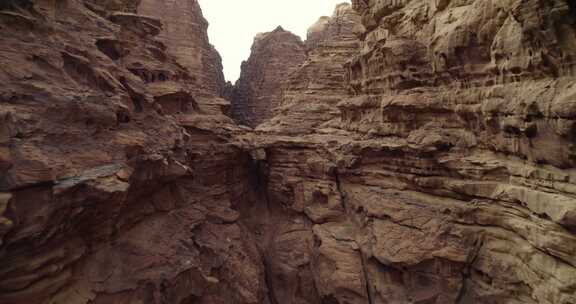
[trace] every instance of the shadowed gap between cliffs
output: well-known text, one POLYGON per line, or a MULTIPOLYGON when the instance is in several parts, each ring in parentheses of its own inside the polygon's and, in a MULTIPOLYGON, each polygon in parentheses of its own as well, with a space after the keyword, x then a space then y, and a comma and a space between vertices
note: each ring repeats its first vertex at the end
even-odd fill
MULTIPOLYGON (((249 186, 256 196, 258 203, 264 203, 265 209, 264 221, 266 226, 269 220, 270 202, 268 191, 268 187, 269 167, 267 161, 266 151, 261 149, 251 151, 249 163, 249 186)), ((272 278, 273 274, 270 263, 268 260, 267 253, 268 242, 267 237, 265 237, 266 241, 261 249, 262 261, 265 273, 264 273, 267 292, 267 296, 271 304, 279 304, 276 298, 275 291, 273 287, 273 282, 272 278)))
MULTIPOLYGON (((572 0, 565 0, 569 3, 568 4, 570 10, 570 14, 575 18, 576 18, 576 1, 572 0)), ((576 21, 574 22, 575 24, 576 22, 576 21)))

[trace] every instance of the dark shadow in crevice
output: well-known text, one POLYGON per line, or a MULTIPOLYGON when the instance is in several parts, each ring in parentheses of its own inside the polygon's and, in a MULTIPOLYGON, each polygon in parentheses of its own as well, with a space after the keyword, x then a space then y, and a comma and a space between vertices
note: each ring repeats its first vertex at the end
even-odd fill
POLYGON ((568 3, 569 9, 570 7, 570 12, 571 16, 575 19, 574 22, 576 22, 576 1, 572 0, 566 0, 568 3))
POLYGON ((140 113, 144 111, 144 105, 146 102, 146 98, 144 95, 137 92, 128 84, 127 80, 123 77, 122 76, 119 80, 122 85, 125 89, 128 94, 129 95, 132 102, 133 111, 137 113, 140 113))
POLYGON ((115 61, 121 58, 122 57, 121 46, 120 46, 118 41, 110 39, 100 39, 96 41, 96 45, 99 50, 104 54, 111 59, 115 61))
POLYGON ((22 10, 31 11, 33 8, 33 2, 30 0, 3 0, 5 1, 0 1, 0 10, 22 10))

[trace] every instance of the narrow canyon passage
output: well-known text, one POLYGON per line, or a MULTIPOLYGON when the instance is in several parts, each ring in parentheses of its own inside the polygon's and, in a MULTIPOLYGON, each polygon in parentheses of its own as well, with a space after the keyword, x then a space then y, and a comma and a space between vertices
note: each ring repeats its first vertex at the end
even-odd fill
POLYGON ((333 15, 320 17, 303 39, 280 26, 257 35, 237 83, 226 83, 220 56, 207 37, 208 23, 197 0, 7 0, 0 2, 0 290, 0 304, 568 304, 576 304, 576 12, 571 0, 355 0, 335 6, 333 15))

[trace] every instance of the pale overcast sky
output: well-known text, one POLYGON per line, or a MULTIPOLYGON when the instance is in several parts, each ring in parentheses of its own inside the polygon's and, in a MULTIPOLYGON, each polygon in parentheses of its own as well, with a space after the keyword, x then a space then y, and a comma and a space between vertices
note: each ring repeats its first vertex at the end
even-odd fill
POLYGON ((216 47, 223 59, 224 71, 227 80, 234 82, 239 77, 241 62, 249 57, 250 51, 254 36, 258 33, 272 31, 279 25, 288 30, 298 35, 304 40, 306 36, 307 29, 317 21, 319 17, 332 14, 337 4, 351 1, 343 0, 218 0, 199 0, 204 15, 210 24, 208 29, 210 41, 216 47))

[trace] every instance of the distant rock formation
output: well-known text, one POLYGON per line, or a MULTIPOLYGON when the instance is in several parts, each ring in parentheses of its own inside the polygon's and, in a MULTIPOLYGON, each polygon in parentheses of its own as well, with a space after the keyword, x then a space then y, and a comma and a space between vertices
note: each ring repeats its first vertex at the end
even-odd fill
POLYGON ((208 23, 203 16, 197 0, 166 1, 146 0, 140 0, 137 9, 140 14, 153 17, 162 22, 162 31, 158 34, 158 39, 166 49, 166 53, 174 58, 189 72, 194 82, 194 92, 200 104, 204 104, 212 108, 226 112, 230 111, 230 107, 224 99, 213 97, 223 97, 225 86, 224 76, 222 70, 222 61, 220 56, 213 46, 209 43, 207 32, 208 23))
POLYGON ((254 127, 273 116, 274 108, 278 105, 281 98, 282 83, 306 58, 305 46, 299 37, 285 30, 281 26, 271 32, 261 33, 255 37, 250 58, 243 63, 240 77, 236 83, 232 100, 232 110, 233 116, 239 123, 254 127))
POLYGON ((337 6, 331 17, 321 17, 308 31, 308 37, 305 43, 308 50, 308 55, 306 61, 284 80, 281 85, 283 89, 280 103, 276 115, 257 129, 265 131, 296 135, 314 132, 319 128, 325 128, 324 124, 339 116, 338 103, 350 95, 346 79, 347 73, 346 64, 359 50, 360 42, 354 31, 356 27, 360 25, 360 17, 349 4, 344 3, 337 6))

